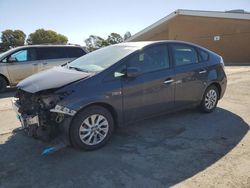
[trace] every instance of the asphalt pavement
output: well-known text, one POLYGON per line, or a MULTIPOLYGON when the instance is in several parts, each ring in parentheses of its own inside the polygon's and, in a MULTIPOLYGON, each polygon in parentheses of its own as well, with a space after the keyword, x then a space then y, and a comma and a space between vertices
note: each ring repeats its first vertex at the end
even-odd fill
POLYGON ((250 187, 250 135, 249 131, 250 121, 250 67, 227 67, 228 85, 225 95, 214 112, 210 114, 203 114, 195 109, 181 111, 131 124, 117 129, 111 140, 105 147, 91 152, 76 150, 69 147, 55 153, 47 157, 41 156, 42 149, 49 145, 45 143, 25 136, 18 130, 20 126, 11 105, 11 99, 14 95, 16 88, 11 88, 6 92, 0 95, 0 188, 19 187, 142 187, 167 187, 171 186, 180 187, 250 187))

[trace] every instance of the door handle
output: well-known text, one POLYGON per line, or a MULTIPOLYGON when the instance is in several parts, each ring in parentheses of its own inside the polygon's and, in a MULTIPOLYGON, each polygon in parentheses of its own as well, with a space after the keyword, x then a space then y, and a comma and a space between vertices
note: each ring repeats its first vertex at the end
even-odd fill
POLYGON ((199 71, 199 74, 205 74, 207 71, 204 69, 203 69, 199 71))
POLYGON ((173 82, 174 82, 174 80, 170 78, 166 80, 165 79, 164 84, 169 84, 173 82))
POLYGON ((44 61, 43 65, 47 65, 49 63, 45 62, 44 61))
POLYGON ((39 64, 35 63, 32 65, 36 66, 39 64))

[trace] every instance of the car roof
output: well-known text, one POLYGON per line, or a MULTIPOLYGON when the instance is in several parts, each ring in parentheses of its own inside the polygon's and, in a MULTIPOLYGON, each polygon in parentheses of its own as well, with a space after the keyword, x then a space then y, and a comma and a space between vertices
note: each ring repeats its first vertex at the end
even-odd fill
POLYGON ((117 44, 114 45, 117 46, 122 46, 131 47, 135 47, 142 48, 148 45, 155 43, 155 41, 143 41, 139 42, 125 42, 117 44))
POLYGON ((126 46, 137 47, 141 49, 147 46, 153 45, 156 44, 161 44, 174 43, 185 44, 197 47, 206 51, 214 54, 217 55, 217 54, 212 51, 197 44, 196 44, 189 42, 178 40, 161 40, 157 41, 147 41, 131 42, 126 42, 117 44, 115 45, 122 46, 126 46))
POLYGON ((164 43, 182 43, 184 44, 197 45, 189 42, 177 40, 160 40, 158 41, 147 41, 131 42, 126 42, 117 44, 117 45, 130 46, 134 46, 138 47, 141 46, 145 46, 153 44, 164 43))
POLYGON ((145 47, 149 45, 157 44, 166 43, 175 43, 186 44, 195 46, 199 47, 201 46, 192 43, 183 41, 175 40, 161 40, 157 41, 147 41, 131 42, 125 42, 117 44, 116 45, 116 46, 120 46, 135 47, 141 48, 145 47))
POLYGON ((21 48, 25 48, 40 47, 74 47, 83 48, 81 46, 73 45, 24 45, 26 46, 22 46, 16 47, 16 49, 21 48))
POLYGON ((30 48, 34 48, 35 46, 35 48, 42 47, 40 48, 47 47, 64 47, 68 48, 66 47, 81 48, 86 54, 87 52, 87 51, 84 47, 76 45, 50 45, 52 44, 48 45, 44 45, 45 44, 41 45, 26 45, 13 48, 9 49, 8 51, 4 52, 4 55, 0 57, 2 58, 0 60, 3 59, 12 53, 19 50, 30 48))

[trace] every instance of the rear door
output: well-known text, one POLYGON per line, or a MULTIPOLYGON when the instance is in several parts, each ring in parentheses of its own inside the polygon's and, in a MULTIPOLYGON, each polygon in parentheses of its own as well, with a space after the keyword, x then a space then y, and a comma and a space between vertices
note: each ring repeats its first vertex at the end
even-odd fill
POLYGON ((7 66, 8 73, 12 83, 15 84, 29 76, 38 72, 40 62, 37 57, 37 53, 36 48, 29 48, 25 49, 19 50, 10 55, 7 59, 6 68, 7 66), (10 62, 7 60, 11 58, 16 60, 14 62, 10 62))
POLYGON ((122 80, 123 104, 124 113, 124 117, 126 122, 130 122, 137 119, 141 119, 157 114, 163 113, 172 108, 174 104, 174 87, 173 83, 174 77, 174 71, 171 67, 168 53, 168 49, 166 44, 162 44, 149 47, 136 54, 132 55, 126 62, 126 67, 135 67, 139 69, 141 73, 138 77, 134 78, 126 78, 122 80))
POLYGON ((55 66, 59 66, 68 62, 69 60, 69 58, 68 58, 65 50, 64 47, 40 47, 38 51, 39 55, 39 57, 41 60, 42 69, 40 70, 45 70, 51 68, 55 66))
POLYGON ((60 46, 62 47, 43 47, 39 48, 40 59, 42 60, 42 70, 48 69, 53 67, 55 66, 59 66, 63 64, 67 63, 81 56, 86 54, 86 53, 82 48, 78 47, 64 46, 66 47, 60 46))
POLYGON ((206 62, 200 62, 199 60, 198 53, 196 47, 187 44, 177 43, 170 44, 172 53, 172 57, 175 67, 175 75, 176 73, 175 82, 175 103, 176 107, 186 106, 186 105, 199 102, 201 99, 205 86, 206 86, 207 76, 206 62))

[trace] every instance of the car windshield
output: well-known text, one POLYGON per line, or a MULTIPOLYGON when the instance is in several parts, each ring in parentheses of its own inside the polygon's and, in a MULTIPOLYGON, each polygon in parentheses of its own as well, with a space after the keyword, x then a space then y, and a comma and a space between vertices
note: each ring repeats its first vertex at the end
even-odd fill
POLYGON ((105 47, 85 55, 67 64, 67 68, 71 68, 79 71, 94 72, 99 72, 107 68, 123 58, 135 51, 141 48, 140 46, 132 45, 113 45, 111 46, 105 47))

